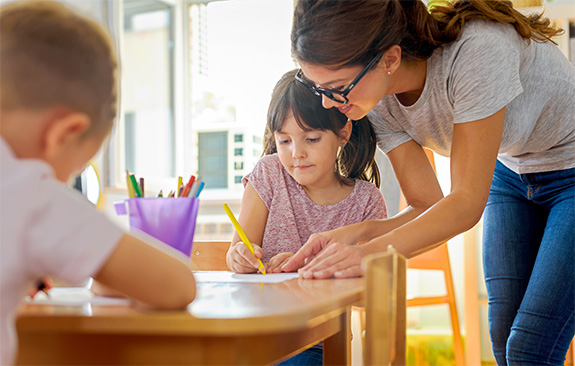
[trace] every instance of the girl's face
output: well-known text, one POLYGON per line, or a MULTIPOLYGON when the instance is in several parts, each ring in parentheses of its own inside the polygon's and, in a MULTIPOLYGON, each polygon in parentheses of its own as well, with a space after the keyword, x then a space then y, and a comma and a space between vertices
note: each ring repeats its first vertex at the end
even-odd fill
MULTIPOLYGON (((321 96, 324 109, 335 108, 352 120, 357 120, 365 117, 370 110, 387 94, 392 94, 389 90, 389 78, 385 78, 385 71, 377 65, 367 72, 353 88, 347 96, 349 102, 344 104, 334 101, 324 95, 321 96)), ((364 67, 358 66, 342 68, 337 70, 330 69, 323 66, 313 65, 300 62, 300 66, 306 78, 317 86, 328 89, 343 91, 358 75, 364 67)))
POLYGON ((314 130, 308 131, 303 130, 297 123, 292 114, 286 120, 282 129, 274 133, 274 136, 278 155, 283 166, 296 181, 304 187, 313 188, 321 188, 330 186, 337 180, 334 170, 338 149, 346 139, 337 136, 331 131, 314 130))

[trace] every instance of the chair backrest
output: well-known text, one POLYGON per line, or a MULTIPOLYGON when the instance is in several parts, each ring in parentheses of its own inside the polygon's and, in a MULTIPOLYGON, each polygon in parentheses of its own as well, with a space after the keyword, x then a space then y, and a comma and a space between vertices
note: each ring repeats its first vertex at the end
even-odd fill
POLYGON ((364 260, 365 295, 366 323, 364 365, 406 365, 406 258, 391 248, 384 253, 367 256, 364 260))
POLYGON ((191 256, 191 265, 193 270, 206 271, 227 271, 229 270, 226 263, 226 254, 230 245, 230 241, 194 241, 191 256))

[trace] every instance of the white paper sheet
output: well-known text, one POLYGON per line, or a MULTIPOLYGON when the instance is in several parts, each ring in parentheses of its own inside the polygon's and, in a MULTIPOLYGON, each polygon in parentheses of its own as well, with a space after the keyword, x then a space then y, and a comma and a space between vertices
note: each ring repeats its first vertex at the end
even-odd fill
POLYGON ((87 304, 98 305, 125 305, 130 304, 130 300, 125 298, 119 298, 96 296, 87 288, 83 287, 54 287, 49 290, 49 296, 41 292, 35 295, 33 299, 26 297, 24 302, 35 304, 40 304, 66 306, 79 306, 87 304))
POLYGON ((238 274, 228 271, 195 271, 194 276, 197 282, 233 282, 256 283, 279 283, 299 277, 298 273, 277 273, 262 275, 264 274, 238 274))

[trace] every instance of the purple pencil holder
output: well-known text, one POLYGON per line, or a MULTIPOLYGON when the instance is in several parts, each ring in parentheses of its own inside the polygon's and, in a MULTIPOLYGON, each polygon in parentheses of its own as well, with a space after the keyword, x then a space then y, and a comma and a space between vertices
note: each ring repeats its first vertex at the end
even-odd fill
POLYGON ((114 203, 117 215, 129 214, 129 220, 130 228, 142 231, 169 245, 178 250, 188 257, 191 256, 199 202, 199 198, 133 198, 114 203))

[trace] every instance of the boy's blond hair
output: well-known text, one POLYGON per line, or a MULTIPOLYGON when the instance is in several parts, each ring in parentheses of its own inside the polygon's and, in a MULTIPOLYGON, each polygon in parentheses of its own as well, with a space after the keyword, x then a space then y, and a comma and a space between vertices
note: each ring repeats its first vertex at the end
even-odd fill
POLYGON ((109 37, 97 23, 70 10, 61 4, 53 1, 28 1, 8 4, 0 7, 0 108, 7 110, 39 110, 55 107, 86 113, 92 121, 86 135, 98 135, 108 133, 116 113, 116 62, 109 37))

